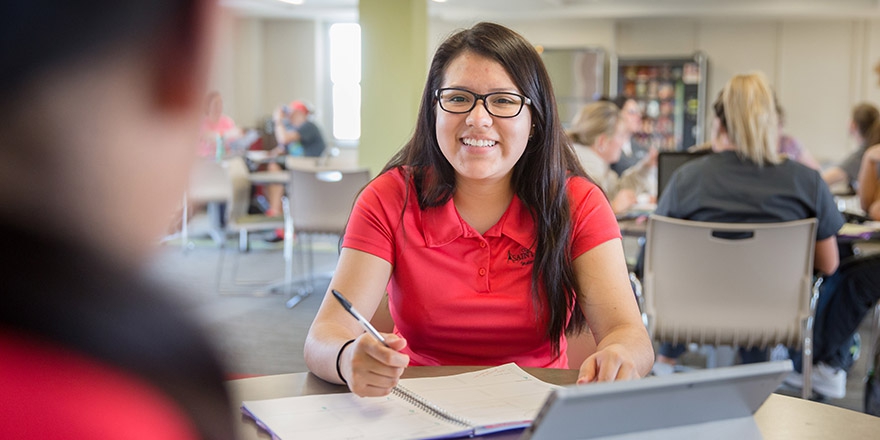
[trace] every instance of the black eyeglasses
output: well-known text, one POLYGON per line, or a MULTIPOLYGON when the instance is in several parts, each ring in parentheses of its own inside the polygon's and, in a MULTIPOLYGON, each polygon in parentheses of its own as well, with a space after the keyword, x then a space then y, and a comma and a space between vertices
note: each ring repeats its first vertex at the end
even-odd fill
POLYGON ((475 107, 478 100, 482 100, 484 107, 490 115, 501 118, 512 118, 518 116, 524 105, 532 105, 531 99, 519 94, 507 92, 496 92, 480 95, 464 89, 454 88, 442 88, 435 91, 435 96, 438 100, 440 106, 444 111, 455 114, 469 113, 475 107))

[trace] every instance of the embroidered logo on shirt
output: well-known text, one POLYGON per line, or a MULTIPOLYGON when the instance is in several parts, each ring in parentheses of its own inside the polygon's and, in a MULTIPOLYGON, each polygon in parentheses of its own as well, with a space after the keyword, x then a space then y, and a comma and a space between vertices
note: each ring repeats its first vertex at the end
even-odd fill
POLYGON ((534 260, 534 253, 530 249, 523 247, 518 253, 514 253, 508 250, 508 263, 516 263, 522 266, 533 264, 534 260))

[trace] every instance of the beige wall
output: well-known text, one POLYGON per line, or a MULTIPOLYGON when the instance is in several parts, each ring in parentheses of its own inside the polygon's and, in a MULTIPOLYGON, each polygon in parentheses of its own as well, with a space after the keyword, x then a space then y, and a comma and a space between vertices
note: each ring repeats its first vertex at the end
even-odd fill
MULTIPOLYGON (((689 55, 698 50, 708 54, 709 66, 707 95, 711 101, 728 78, 735 73, 762 70, 776 89, 787 112, 786 131, 796 137, 820 160, 835 161, 845 156, 852 143, 846 132, 850 108, 862 100, 880 103, 880 86, 875 68, 880 60, 880 20, 826 19, 801 20, 696 18, 660 18, 656 19, 561 19, 534 21, 503 21, 535 44, 551 48, 599 47, 622 56, 656 56, 689 55)), ((295 98, 306 99, 321 106, 320 91, 324 86, 319 64, 323 26, 313 21, 250 19, 232 19, 235 31, 223 37, 227 44, 217 61, 220 70, 214 81, 226 98, 227 112, 243 125, 254 124, 259 117, 268 115, 274 105, 295 98)), ((425 67, 437 44, 450 33, 479 21, 454 22, 431 19, 427 24, 425 67)), ((423 75, 413 81, 423 83, 424 70, 407 70, 412 75, 423 75)), ((411 132, 412 126, 400 127, 400 132, 411 132)))
POLYGON ((847 125, 852 104, 852 96, 861 94, 858 84, 852 82, 853 70, 859 66, 857 54, 853 53, 854 22, 850 21, 826 21, 822 22, 782 22, 779 27, 779 51, 776 87, 779 99, 786 110, 786 130, 796 138, 818 158, 842 158, 847 150, 847 125))
MULTIPOLYGON (((682 56, 703 50, 709 58, 707 97, 711 102, 725 82, 734 74, 762 70, 776 89, 787 114, 786 131, 794 136, 820 160, 835 161, 842 159, 852 147, 847 128, 850 110, 855 103, 864 100, 880 103, 880 88, 877 74, 873 70, 880 60, 880 21, 840 19, 816 20, 795 20, 696 18, 660 18, 656 19, 596 20, 556 20, 549 22, 502 22, 520 32, 533 43, 550 48, 601 47, 620 56, 682 56)), ((431 24, 431 48, 449 31, 472 23, 446 22, 434 20, 431 24)))
MULTIPOLYGON (((527 21, 517 20, 499 21, 499 23, 514 29, 535 45, 557 48, 579 48, 585 45, 601 47, 613 52, 615 41, 614 36, 615 22, 611 20, 591 19, 565 20, 556 20, 527 21)), ((429 21, 428 46, 430 56, 442 40, 457 30, 469 27, 482 20, 476 19, 472 21, 458 21, 454 22, 438 20, 429 21)))
POLYGON ((271 20, 245 17, 225 19, 221 28, 220 45, 211 86, 223 93, 226 113, 241 127, 254 127, 277 106, 297 99, 309 102, 319 111, 318 117, 322 117, 319 98, 323 80, 319 74, 320 68, 318 48, 322 47, 318 22, 307 20, 271 20))

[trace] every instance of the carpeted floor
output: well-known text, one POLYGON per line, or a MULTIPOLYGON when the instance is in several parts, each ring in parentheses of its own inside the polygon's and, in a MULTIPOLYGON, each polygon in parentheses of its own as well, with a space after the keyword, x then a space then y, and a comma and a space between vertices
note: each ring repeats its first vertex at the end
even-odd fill
MULTIPOLYGON (((315 243, 315 269, 319 276, 313 293, 290 310, 285 304, 290 294, 269 292, 267 288, 270 284, 282 281, 284 277, 284 263, 280 243, 268 244, 257 238, 252 241, 252 251, 240 254, 233 239, 222 249, 207 240, 196 240, 193 249, 184 252, 177 241, 166 242, 152 269, 154 276, 173 288, 207 329, 227 366, 230 375, 259 375, 307 371, 302 352, 305 337, 329 281, 329 273, 335 266, 337 255, 337 237, 317 237, 315 243)), ((304 270, 294 263, 294 279, 304 279, 304 270)))

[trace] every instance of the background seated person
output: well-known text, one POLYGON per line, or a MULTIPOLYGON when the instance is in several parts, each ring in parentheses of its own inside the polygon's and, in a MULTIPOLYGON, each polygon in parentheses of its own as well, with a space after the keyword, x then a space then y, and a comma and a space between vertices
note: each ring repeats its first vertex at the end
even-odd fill
MULTIPOLYGON (((293 156, 320 157, 323 153, 326 147, 325 141, 319 128, 309 117, 311 111, 302 101, 293 101, 288 105, 279 107, 273 112, 274 132, 278 145, 271 153, 277 156, 276 161, 269 163, 267 167, 269 171, 279 171, 285 168, 285 159, 287 155, 293 156)), ((279 184, 267 185, 266 196, 269 203, 269 208, 265 213, 270 216, 281 215, 281 202, 284 192, 284 186, 279 184)))
POLYGON ((626 133, 625 140, 622 146, 622 153, 618 161, 610 166, 621 177, 626 170, 636 165, 650 155, 653 154, 652 147, 641 145, 633 141, 634 135, 642 130, 642 112, 638 102, 634 99, 619 95, 615 98, 603 97, 598 101, 605 101, 614 103, 620 111, 620 118, 623 123, 626 133))
POLYGON ((809 150, 805 149, 798 140, 783 131, 785 123, 785 113, 779 102, 774 92, 774 97, 778 120, 778 132, 779 136, 778 149, 779 155, 800 163, 812 169, 819 170, 820 166, 809 150))
MULTIPOLYGON (((629 135, 625 123, 620 117, 620 112, 614 104, 606 101, 599 101, 585 105, 575 116, 568 133, 574 144, 574 148, 580 162, 589 176, 603 189, 611 203, 614 214, 622 214, 635 204, 639 194, 646 193, 654 186, 650 183, 655 177, 651 160, 644 160, 626 170, 621 178, 610 166, 620 159, 622 146, 629 135)), ((657 154, 653 152, 654 162, 657 154)))
POLYGON ((867 149, 863 157, 859 177, 858 192, 862 208, 873 221, 880 221, 880 169, 880 145, 875 145, 867 149))
MULTIPOLYGON (((812 388, 823 397, 838 398, 845 398, 847 373, 854 363, 855 355, 859 349, 854 340, 853 336, 864 318, 877 302, 880 297, 880 253, 866 257, 858 256, 848 257, 841 262, 839 270, 824 280, 817 306, 814 330, 812 388)), ((786 378, 785 383, 798 388, 803 387, 802 368, 802 357, 800 353, 792 351, 791 356, 796 371, 786 378)))
POLYGON ((880 144, 880 111, 873 105, 869 103, 860 103, 853 108, 849 130, 850 135, 855 138, 858 146, 857 150, 850 154, 838 165, 833 166, 822 172, 823 179, 831 188, 843 183, 852 194, 858 191, 858 175, 861 167, 862 157, 867 149, 876 144, 880 144))
POLYGON ((287 154, 293 156, 318 157, 323 153, 326 146, 321 132, 317 125, 309 119, 311 112, 307 106, 301 101, 293 101, 289 105, 279 107, 273 112, 274 132, 278 145, 273 152, 278 155, 287 154))
POLYGON ((231 118, 223 113, 223 101, 219 91, 212 91, 207 94, 205 101, 205 113, 200 126, 199 151, 199 156, 208 158, 211 157, 216 157, 217 141, 219 136, 223 143, 224 149, 228 148, 229 142, 242 136, 242 132, 231 118))
MULTIPOLYGON (((781 158, 778 153, 777 115, 772 94, 763 74, 753 73, 733 77, 724 87, 714 106, 715 117, 712 123, 712 148, 715 153, 689 162, 675 172, 659 201, 655 212, 660 215, 694 221, 760 223, 790 221, 816 217, 818 222, 814 262, 816 270, 822 274, 831 274, 836 270, 839 262, 836 234, 844 221, 828 188, 818 172, 792 160, 781 158)), ((662 364, 673 365, 685 348, 664 344, 658 354, 654 372, 671 371, 662 364)), ((766 352, 740 350, 741 361, 748 363, 766 360, 766 352)))
POLYGON ((618 225, 602 191, 585 176, 562 128, 548 73, 533 45, 507 27, 489 23, 481 23, 448 37, 436 50, 422 97, 414 135, 359 195, 349 220, 338 264, 329 287, 342 292, 367 319, 371 319, 386 290, 395 331, 384 335, 387 347, 371 336, 329 295, 325 297, 308 334, 303 354, 310 371, 329 382, 345 384, 358 396, 378 396, 390 393, 408 365, 500 365, 511 361, 525 367, 568 368, 566 331, 582 330, 587 323, 597 343, 597 351, 580 364, 579 382, 637 379, 649 372, 654 353, 629 285, 618 225))

